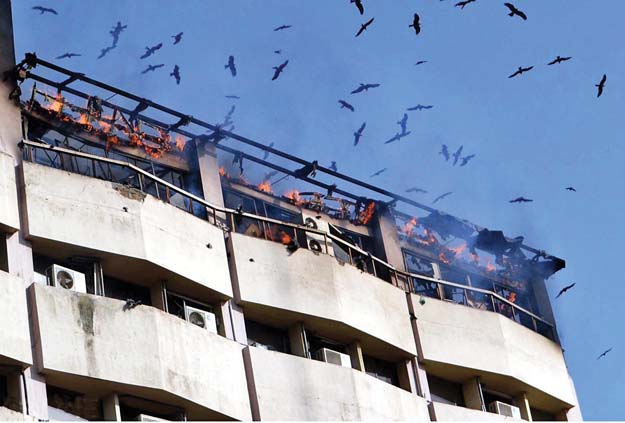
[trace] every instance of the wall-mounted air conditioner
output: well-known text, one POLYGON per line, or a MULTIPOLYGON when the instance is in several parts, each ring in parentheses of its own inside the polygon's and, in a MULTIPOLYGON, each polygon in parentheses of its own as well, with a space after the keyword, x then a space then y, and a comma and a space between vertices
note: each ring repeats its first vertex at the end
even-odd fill
POLYGON ((50 285, 81 293, 86 293, 86 287, 85 276, 84 274, 62 266, 55 264, 47 269, 47 277, 50 285))
POLYGON ((316 352, 315 357, 317 360, 346 367, 351 368, 351 360, 349 355, 342 353, 337 352, 333 350, 326 348, 322 348, 316 352))
MULTIPOLYGON (((330 229, 328 223, 321 218, 317 218, 318 214, 312 210, 302 209, 302 216, 304 220, 304 226, 329 233, 330 229)), ((323 235, 307 232, 306 237, 308 245, 308 249, 315 251, 326 253, 325 240, 323 235)), ((328 246, 328 255, 334 255, 332 245, 332 241, 329 237, 327 240, 328 246)))
POLYGON ((159 422, 168 421, 168 420, 152 416, 145 414, 140 414, 134 418, 135 421, 150 422, 159 422))
POLYGON ((217 323, 215 314, 189 306, 185 306, 185 319, 189 322, 195 325, 205 329, 213 333, 217 334, 217 323))
POLYGON ((517 419, 521 420, 521 415, 519 407, 514 406, 498 401, 491 402, 488 407, 489 412, 517 419))

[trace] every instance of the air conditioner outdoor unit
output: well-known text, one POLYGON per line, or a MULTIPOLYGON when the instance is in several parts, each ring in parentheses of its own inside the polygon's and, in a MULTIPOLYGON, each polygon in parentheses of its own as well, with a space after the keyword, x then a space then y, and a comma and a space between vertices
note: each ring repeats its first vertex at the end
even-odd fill
MULTIPOLYGON (((328 223, 321 218, 317 219, 318 213, 306 209, 302 209, 302 216, 304 220, 304 226, 329 233, 330 229, 328 223)), ((307 232, 306 237, 309 249, 318 252, 326 253, 326 243, 325 245, 326 240, 323 235, 307 232)), ((331 238, 327 238, 328 251, 327 252, 330 255, 334 255, 331 238)))
POLYGON ((159 422, 168 421, 168 420, 152 416, 145 414, 140 414, 134 418, 135 421, 150 422, 159 422))
POLYGON ((84 274, 62 266, 55 264, 47 269, 47 277, 51 286, 60 287, 69 290, 82 293, 87 293, 86 288, 85 276, 84 274))
POLYGON ((328 363, 339 365, 343 367, 351 368, 351 360, 349 355, 337 352, 333 350, 326 348, 322 348, 316 352, 316 359, 328 363))
POLYGON ((488 407, 490 412, 493 413, 517 419, 521 419, 521 414, 519 408, 499 401, 495 401, 490 403, 488 407))
POLYGON ((185 309, 185 319, 189 322, 195 325, 205 329, 213 333, 217 334, 217 326, 216 317, 213 313, 195 308, 194 307, 186 306, 185 309))

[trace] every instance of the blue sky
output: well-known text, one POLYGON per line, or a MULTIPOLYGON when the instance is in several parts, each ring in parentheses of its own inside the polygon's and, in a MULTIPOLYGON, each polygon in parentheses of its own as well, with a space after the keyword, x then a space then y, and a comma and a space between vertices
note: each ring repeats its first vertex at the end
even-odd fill
POLYGON ((98 1, 13 0, 17 57, 30 50, 49 60, 69 50, 84 56, 54 62, 211 122, 221 121, 233 102, 224 95, 240 95, 234 116, 235 132, 326 165, 335 160, 340 171, 368 180, 370 174, 384 166, 390 170, 370 181, 397 192, 418 185, 430 192, 413 197, 427 204, 447 190, 455 193, 436 205, 446 211, 492 229, 502 229, 510 236, 525 235, 527 243, 567 259, 567 267, 547 283, 553 298, 562 286, 576 281, 575 288, 553 302, 565 353, 586 420, 625 419, 620 400, 625 393, 624 338, 621 327, 625 285, 622 280, 625 227, 620 221, 625 211, 622 195, 625 119, 625 57, 622 53, 624 1, 591 2, 578 0, 514 1, 529 17, 528 21, 508 17, 502 1, 479 0, 460 10, 453 0, 365 0, 364 18, 348 0, 297 1, 293 0, 98 1), (453 150, 463 144, 465 153, 478 155, 465 167, 452 167, 437 154, 443 142, 453 150), (421 103, 435 105, 431 110, 409 113, 408 127, 412 134, 396 143, 383 145, 396 132, 405 108, 421 103), (118 19, 128 26, 115 50, 101 60, 95 60, 100 50, 112 42, 108 32, 118 19), (362 82, 381 83, 381 87, 359 95, 348 94, 362 82), (421 15, 422 33, 417 37, 408 26, 415 11, 421 15), (229 56, 234 54, 239 74, 234 79, 223 67, 229 56), (287 59, 290 63, 277 81, 271 81, 272 68, 287 59), (367 124, 361 143, 354 149, 352 134, 365 120, 367 124), (165 43, 154 56, 140 61, 145 46, 165 43), (512 80, 507 78, 518 66, 535 65, 532 71, 512 80), (54 7, 60 15, 40 15, 30 8, 35 5, 54 7), (597 100, 595 85, 604 73, 608 76, 604 95, 597 100), (362 36, 353 38, 360 24, 373 16, 376 20, 362 36), (178 86, 168 74, 176 63, 180 66, 183 81, 178 86), (545 65, 557 55, 574 56, 571 61, 555 66, 545 65), (164 63, 167 67, 146 75, 139 74, 146 65, 164 63), (534 199, 533 203, 509 205, 508 200, 521 195, 534 199), (338 99, 345 99, 357 108, 354 113, 338 108, 338 99), (173 47, 170 36, 184 30, 183 42, 173 47), (614 350, 598 362, 596 356, 611 346, 614 350), (294 27, 275 33, 273 28, 285 23, 294 27), (417 60, 427 60, 426 65, 414 66, 417 60), (578 193, 564 191, 571 184, 578 193))

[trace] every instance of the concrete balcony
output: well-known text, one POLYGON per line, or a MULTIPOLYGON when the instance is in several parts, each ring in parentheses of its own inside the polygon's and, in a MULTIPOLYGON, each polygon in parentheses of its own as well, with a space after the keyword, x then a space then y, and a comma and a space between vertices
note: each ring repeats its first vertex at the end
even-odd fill
POLYGON ((429 417, 426 401, 422 398, 356 370, 322 362, 252 347, 245 351, 252 368, 258 413, 261 420, 302 421, 328 420, 333 421, 398 420, 418 422, 429 422, 429 417))
POLYGON ((427 372, 459 382, 479 375, 483 382, 495 389, 516 394, 526 392, 531 406, 555 413, 577 404, 560 345, 500 314, 443 301, 426 298, 424 305, 419 304, 419 296, 411 295, 419 336, 421 358, 425 363, 427 372))
POLYGON ((26 367, 32 365, 32 359, 29 320, 27 305, 26 288, 24 281, 5 272, 0 271, 0 308, 2 315, 0 319, 0 364, 9 364, 20 365, 26 367))
POLYGON ((72 292, 63 289, 34 284, 28 291, 34 314, 34 325, 39 341, 37 348, 39 369, 46 377, 47 383, 98 397, 113 392, 128 394, 185 408, 191 420, 232 419, 250 420, 251 416, 241 345, 197 327, 179 318, 148 306, 142 306, 123 312, 123 301, 72 292))
POLYGON ((0 230, 11 233, 19 229, 19 216, 17 195, 16 172, 13 157, 0 151, 0 230))
POLYGON ((108 274, 124 279, 130 279, 137 283, 150 284, 162 279, 168 280, 169 286, 184 285, 176 291, 190 291, 193 285, 207 287, 224 297, 232 297, 223 231, 188 213, 155 198, 117 184, 24 161, 23 167, 26 210, 27 236, 38 251, 52 257, 75 254, 98 256, 108 274))
POLYGON ((436 421, 522 421, 522 420, 487 412, 437 402, 432 402, 436 418, 436 421))
POLYGON ((405 293, 401 290, 352 266, 339 264, 334 257, 323 254, 317 254, 302 248, 290 255, 282 244, 233 233, 230 240, 232 252, 234 284, 238 293, 237 300, 244 306, 246 318, 260 314, 263 321, 274 319, 289 319, 317 327, 328 327, 328 336, 334 336, 336 340, 343 336, 352 340, 359 337, 364 350, 372 351, 391 348, 397 354, 405 357, 417 355, 405 293))

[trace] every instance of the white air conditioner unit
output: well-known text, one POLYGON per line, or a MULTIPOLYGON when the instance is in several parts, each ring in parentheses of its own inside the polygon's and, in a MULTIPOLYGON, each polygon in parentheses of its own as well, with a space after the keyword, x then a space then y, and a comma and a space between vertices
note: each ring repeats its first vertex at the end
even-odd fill
MULTIPOLYGON (((302 216, 304 220, 304 226, 314 229, 329 233, 330 229, 328 223, 321 218, 317 218, 318 214, 315 211, 304 209, 302 211, 302 216)), ((306 237, 308 245, 308 249, 319 252, 326 253, 325 239, 323 235, 307 232, 306 237)), ((332 241, 328 236, 327 241, 328 247, 326 252, 330 255, 334 255, 332 244, 332 241)))
POLYGON ((168 420, 152 416, 145 414, 140 414, 134 418, 135 421, 150 422, 159 422, 168 421, 168 420))
POLYGON ((499 401, 495 401, 489 404, 488 408, 490 412, 504 416, 511 417, 515 419, 521 419, 521 415, 519 407, 513 406, 499 401))
POLYGON ((317 360, 322 361, 333 364, 339 365, 343 367, 351 368, 351 360, 349 355, 337 352, 333 350, 327 348, 323 348, 318 350, 315 355, 317 360))
POLYGON ((47 269, 47 277, 50 285, 81 293, 87 293, 86 288, 85 276, 84 274, 62 266, 55 264, 47 269))
POLYGON ((216 317, 213 313, 188 306, 185 306, 185 319, 189 322, 195 325, 205 329, 213 333, 217 334, 217 326, 216 317))

